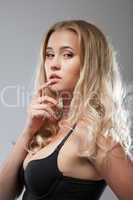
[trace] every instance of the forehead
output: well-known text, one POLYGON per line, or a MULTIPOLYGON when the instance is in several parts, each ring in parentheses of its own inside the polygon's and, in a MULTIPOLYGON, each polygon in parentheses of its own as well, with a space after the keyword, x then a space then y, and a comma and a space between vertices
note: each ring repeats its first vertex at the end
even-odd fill
POLYGON ((75 32, 68 30, 59 30, 61 31, 56 31, 52 33, 48 41, 47 47, 52 47, 54 49, 59 48, 63 46, 69 46, 76 50, 79 50, 80 48, 80 46, 78 36, 75 32))

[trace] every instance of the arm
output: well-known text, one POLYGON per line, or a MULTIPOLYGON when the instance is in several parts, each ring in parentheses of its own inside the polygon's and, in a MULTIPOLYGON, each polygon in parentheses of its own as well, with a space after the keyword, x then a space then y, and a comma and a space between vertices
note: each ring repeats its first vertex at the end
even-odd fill
POLYGON ((21 193, 23 185, 22 180, 18 179, 20 178, 20 169, 22 166, 23 161, 27 155, 27 151, 24 149, 33 137, 35 133, 39 130, 42 125, 44 125, 45 119, 51 119, 51 115, 53 118, 53 108, 52 110, 53 105, 58 107, 57 105, 57 101, 49 96, 44 95, 43 97, 42 94, 42 90, 50 84, 51 83, 50 81, 45 83, 41 86, 40 87, 37 92, 32 98, 27 110, 28 115, 25 127, 22 134, 18 137, 18 139, 11 152, 8 158, 0 169, 0 200, 13 200, 21 193))
POLYGON ((99 147, 97 151, 97 154, 95 162, 93 159, 92 163, 99 173, 105 180, 112 190, 120 200, 132 200, 133 198, 133 162, 127 157, 129 156, 126 157, 124 152, 120 144, 118 143, 112 142, 112 141, 109 137, 108 139, 103 137, 104 136, 100 136, 99 141, 99 147), (110 148, 111 150, 108 149, 110 148))
POLYGON ((26 150, 25 149, 25 145, 27 145, 30 140, 30 134, 29 134, 25 131, 23 131, 23 132, 18 138, 16 143, 12 149, 8 157, 1 167, 0 168, 0 199, 3 200, 14 200, 17 194, 17 196, 19 195, 18 192, 20 193, 18 186, 20 184, 18 178, 19 174, 19 170, 22 165, 23 161, 27 154, 26 150))

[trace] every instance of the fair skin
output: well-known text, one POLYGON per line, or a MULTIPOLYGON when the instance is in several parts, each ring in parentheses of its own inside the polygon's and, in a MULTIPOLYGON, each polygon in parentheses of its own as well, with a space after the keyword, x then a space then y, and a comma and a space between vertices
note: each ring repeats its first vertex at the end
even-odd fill
MULTIPOLYGON (((129 160, 125 160, 123 151, 120 145, 112 141, 112 139, 106 139, 101 136, 97 139, 101 142, 101 146, 107 149, 111 149, 113 147, 107 155, 105 150, 98 148, 97 153, 96 161, 90 159, 90 162, 86 162, 89 160, 87 158, 80 160, 79 153, 78 155, 79 147, 76 141, 84 141, 86 137, 82 130, 84 131, 85 122, 80 122, 77 126, 76 131, 77 129, 76 135, 74 130, 73 134, 64 145, 62 149, 59 153, 58 162, 58 168, 62 171, 64 175, 68 176, 94 180, 105 179, 107 183, 112 189, 118 197, 123 200, 130 200, 133 195, 131 186, 133 178, 133 165, 129 160), (125 173, 127 177, 122 176, 123 173, 119 174, 121 169, 125 173), (73 143, 73 150, 71 147, 71 143, 73 143), (124 167, 118 168, 119 165, 124 167), (76 168, 74 167, 76 162, 76 168), (68 153, 68 148, 70 150, 68 153), (107 166, 110 165, 110 167, 107 166)), ((49 40, 47 47, 45 67, 46 67, 46 73, 48 77, 53 71, 62 78, 57 81, 56 84, 52 85, 51 88, 61 92, 67 90, 68 94, 72 92, 75 85, 79 77, 80 67, 80 46, 77 35, 69 31, 64 30, 53 33, 49 40), (69 47, 63 49, 63 46, 69 47)), ((43 157, 49 154, 49 148, 40 153, 35 158, 39 157, 43 157)), ((50 154, 53 150, 53 144, 51 147, 50 154)), ((65 101, 63 101, 63 109, 65 106, 65 101)), ((57 143, 55 141, 55 146, 57 145, 58 141, 57 139, 57 143)))
POLYGON ((80 45, 77 38, 77 35, 71 31, 61 30, 63 31, 57 31, 53 33, 49 39, 47 46, 46 52, 45 67, 47 78, 49 81, 49 77, 53 72, 62 78, 56 81, 56 83, 50 86, 52 90, 56 90, 58 92, 59 96, 63 98, 63 110, 64 116, 67 116, 67 114, 72 97, 72 93, 76 83, 79 77, 80 69, 80 45))
MULTIPOLYGON (((59 31, 53 33, 50 38, 47 45, 46 54, 45 66, 47 78, 54 72, 61 77, 55 84, 50 85, 50 88, 59 92, 59 93, 63 98, 63 111, 65 114, 61 122, 65 118, 69 109, 69 105, 71 98, 66 101, 66 97, 72 94, 75 85, 79 77, 80 67, 80 45, 78 41, 78 38, 76 34, 70 31, 63 30, 59 31), (66 109, 67 106, 67 111, 66 109)), ((59 169, 65 176, 69 176, 77 178, 86 179, 97 180, 101 179, 101 178, 95 169, 87 160, 83 159, 79 159, 78 152, 78 136, 74 133, 68 140, 63 146, 63 147, 59 153, 58 160, 58 165, 59 169), (75 167, 75 162, 76 164, 76 170, 75 167), (82 174, 79 174, 79 170, 80 172, 82 174), (70 145, 73 143, 73 146, 70 145)), ((69 129, 68 125, 59 132, 52 142, 43 149, 33 156, 27 156, 24 163, 24 167, 25 169, 29 161, 46 157, 52 153, 58 144, 64 137, 67 133, 69 129)))
MULTIPOLYGON (((101 147, 105 147, 103 149, 98 146, 96 160, 85 158, 81 158, 79 155, 79 151, 82 147, 81 143, 82 144, 85 142, 87 134, 85 131, 86 123, 82 121, 77 124, 76 128, 68 139, 63 146, 60 151, 57 158, 59 170, 63 173, 64 176, 68 176, 78 178, 91 180, 95 180, 104 179, 114 192, 120 200, 132 200, 133 194, 132 182, 133 178, 133 164, 128 160, 124 160, 124 153, 120 145, 114 143, 108 138, 104 138, 100 136, 98 139, 101 147), (104 149, 110 149, 113 145, 115 147, 107 154, 104 149)), ((26 124, 22 133, 18 139, 15 145, 3 167, 0 171, 0 199, 7 200, 13 200, 15 196, 16 192, 17 179, 17 175, 19 168, 23 162, 23 167, 26 168, 27 164, 32 160, 38 159, 46 157, 51 154, 64 137, 68 132, 70 128, 67 127, 59 131, 58 136, 48 145, 44 148, 39 151, 34 155, 29 155, 24 149, 25 145, 29 143, 30 140, 35 133, 37 129, 41 126, 42 121, 42 117, 45 113, 45 115, 49 116, 49 113, 52 113, 52 107, 49 107, 44 103, 40 105, 40 102, 42 102, 44 97, 40 97, 40 93, 41 89, 46 86, 42 86, 34 98, 29 108, 29 113, 26 124)), ((72 93, 74 87, 79 77, 80 65, 80 47, 77 35, 69 31, 59 31, 52 34, 48 42, 47 48, 48 46, 51 49, 47 49, 47 56, 45 64, 47 77, 48 78, 52 72, 57 74, 62 77, 56 83, 50 85, 51 89, 57 90, 62 94, 67 91, 67 94, 72 93), (63 55, 71 51, 73 51, 69 48, 62 49, 63 46, 67 46, 72 47, 73 50, 74 56, 63 55), (48 56, 48 51, 53 55, 48 56)), ((69 109, 69 101, 63 98, 63 111, 66 112, 66 117, 69 109), (67 109, 65 109, 67 103, 67 109)), ((55 105, 57 103, 54 99, 46 97, 48 101, 55 105)))

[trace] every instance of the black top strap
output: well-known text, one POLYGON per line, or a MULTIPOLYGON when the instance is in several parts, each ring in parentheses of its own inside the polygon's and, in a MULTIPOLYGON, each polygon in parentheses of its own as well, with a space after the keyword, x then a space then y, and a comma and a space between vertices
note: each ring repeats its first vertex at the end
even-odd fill
POLYGON ((59 151, 65 142, 71 134, 73 131, 76 125, 76 122, 72 127, 71 129, 61 142, 57 147, 57 148, 55 149, 59 151))

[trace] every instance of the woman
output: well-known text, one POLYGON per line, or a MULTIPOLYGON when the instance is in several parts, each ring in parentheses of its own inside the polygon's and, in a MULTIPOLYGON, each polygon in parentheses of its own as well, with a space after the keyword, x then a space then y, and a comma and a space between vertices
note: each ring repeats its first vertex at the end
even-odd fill
POLYGON ((56 23, 50 28, 42 42, 40 54, 40 62, 37 70, 35 84, 35 93, 28 108, 26 123, 22 132, 2 168, 0 172, 0 199, 5 200, 11 200, 20 195, 25 184, 25 189, 22 200, 69 200, 88 199, 95 200, 99 199, 107 184, 120 200, 129 200, 133 199, 133 189, 132 185, 133 175, 133 160, 130 152, 131 146, 131 141, 128 114, 123 104, 123 90, 119 71, 112 48, 103 33, 94 25, 82 20, 70 20, 56 23))

